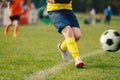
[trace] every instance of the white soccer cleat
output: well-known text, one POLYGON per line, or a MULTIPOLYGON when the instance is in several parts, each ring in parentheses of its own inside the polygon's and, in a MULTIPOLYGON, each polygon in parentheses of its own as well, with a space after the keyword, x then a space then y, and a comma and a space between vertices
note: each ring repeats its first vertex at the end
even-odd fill
POLYGON ((61 45, 59 42, 58 47, 58 49, 60 52, 64 61, 67 62, 69 61, 68 53, 67 50, 63 51, 62 51, 60 47, 61 45))
POLYGON ((77 68, 83 68, 84 64, 82 60, 79 58, 77 60, 76 58, 75 65, 77 68))

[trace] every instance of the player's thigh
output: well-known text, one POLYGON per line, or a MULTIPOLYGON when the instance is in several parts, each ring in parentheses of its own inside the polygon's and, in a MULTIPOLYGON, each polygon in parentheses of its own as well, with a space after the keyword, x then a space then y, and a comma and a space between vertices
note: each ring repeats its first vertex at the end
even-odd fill
POLYGON ((72 27, 73 33, 74 31, 74 36, 76 40, 76 41, 80 39, 81 33, 81 32, 80 28, 74 27, 72 27))
POLYGON ((62 33, 61 32, 65 27, 70 25, 69 18, 68 20, 67 16, 66 16, 61 12, 63 11, 59 12, 61 11, 55 11, 53 12, 49 12, 49 17, 51 21, 54 25, 58 31, 58 32, 62 33))

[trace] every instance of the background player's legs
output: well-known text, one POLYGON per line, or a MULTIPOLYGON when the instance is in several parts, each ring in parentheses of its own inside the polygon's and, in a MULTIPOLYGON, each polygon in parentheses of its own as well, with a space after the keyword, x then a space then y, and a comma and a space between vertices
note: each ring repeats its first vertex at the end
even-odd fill
POLYGON ((4 34, 7 35, 9 31, 9 27, 12 25, 12 21, 9 21, 4 30, 4 34))
POLYGON ((19 24, 18 20, 13 21, 15 22, 14 30, 13 37, 17 37, 18 33, 19 24))

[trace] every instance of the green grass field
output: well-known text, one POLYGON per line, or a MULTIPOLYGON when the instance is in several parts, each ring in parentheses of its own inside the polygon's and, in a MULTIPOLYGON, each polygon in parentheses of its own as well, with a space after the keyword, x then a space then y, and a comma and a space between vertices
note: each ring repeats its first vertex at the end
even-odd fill
POLYGON ((60 54, 57 49, 57 45, 58 43, 63 41, 64 39, 56 30, 53 26, 52 24, 46 24, 40 23, 37 25, 21 25, 19 29, 19 34, 17 38, 13 38, 12 35, 13 31, 13 27, 10 28, 10 31, 8 36, 4 36, 3 32, 4 28, 4 27, 0 26, 0 80, 120 80, 120 51, 115 52, 113 53, 107 52, 102 50, 99 40, 100 36, 105 30, 110 29, 115 29, 119 31, 120 31, 120 17, 116 16, 112 17, 112 20, 110 25, 100 24, 90 25, 88 26, 83 24, 83 21, 84 15, 77 14, 79 21, 80 21, 82 34, 80 41, 77 42, 80 53, 85 65, 83 69, 78 69, 74 66, 74 62, 70 54, 70 62, 68 63, 64 62, 62 59, 60 54))

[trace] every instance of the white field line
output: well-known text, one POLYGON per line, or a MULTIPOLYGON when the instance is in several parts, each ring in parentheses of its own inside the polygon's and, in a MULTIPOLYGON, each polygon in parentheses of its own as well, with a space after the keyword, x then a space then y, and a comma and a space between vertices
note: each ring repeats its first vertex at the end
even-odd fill
MULTIPOLYGON (((72 63, 73 60, 70 60, 69 63, 61 63, 48 69, 36 72, 30 75, 30 76, 25 79, 26 80, 45 80, 46 77, 51 74, 54 74, 58 71, 63 68, 67 65, 71 63, 72 63)), ((104 52, 103 50, 97 50, 95 51, 90 53, 84 54, 86 55, 81 55, 81 57, 82 59, 96 54, 104 52)))

